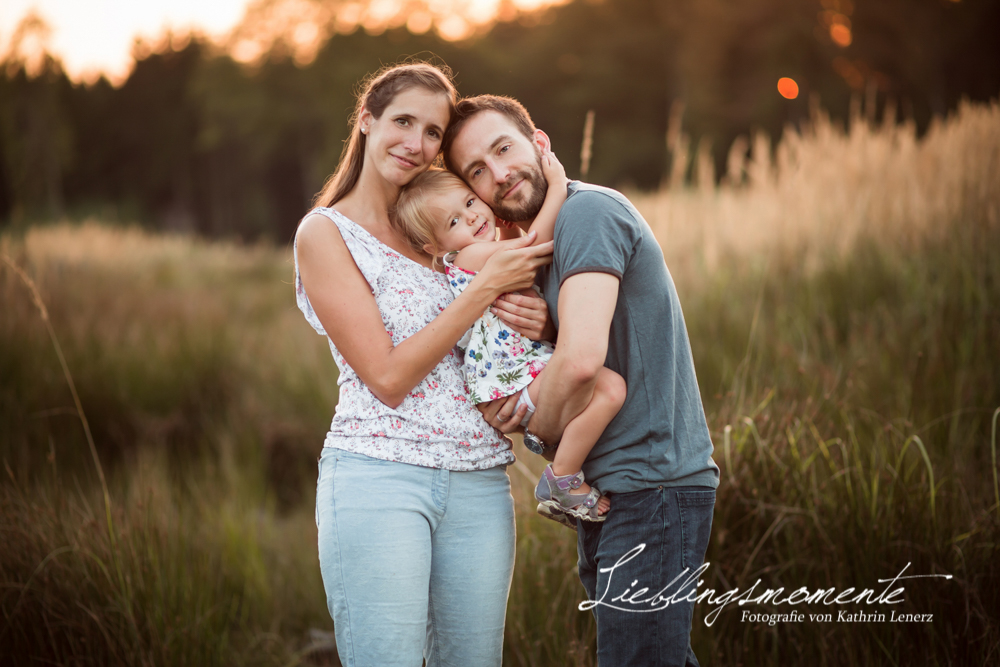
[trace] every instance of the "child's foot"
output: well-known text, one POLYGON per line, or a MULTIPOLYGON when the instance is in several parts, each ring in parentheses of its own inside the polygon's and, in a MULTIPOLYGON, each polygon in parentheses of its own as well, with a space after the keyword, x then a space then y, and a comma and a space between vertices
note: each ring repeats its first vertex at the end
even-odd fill
POLYGON ((584 520, 600 522, 606 518, 599 509, 600 492, 585 484, 583 472, 579 472, 568 475, 557 475, 553 472, 551 463, 544 471, 535 491, 535 497, 540 503, 553 509, 584 520), (573 491, 586 486, 585 493, 573 493, 573 491))
MULTIPOLYGON (((601 495, 597 503, 598 515, 602 515, 606 514, 610 507, 610 499, 606 495, 601 495)), ((585 482, 584 481, 573 495, 589 494, 592 487, 585 482)))
MULTIPOLYGON (((606 514, 610 507, 610 500, 607 496, 601 495, 598 501, 598 515, 602 515, 606 514)), ((577 495, 588 494, 592 487, 584 481, 581 481, 580 484, 576 491, 577 492, 571 495, 577 495)), ((554 463, 552 466, 553 472, 557 477, 564 476, 571 476, 575 473, 571 473, 564 475, 560 475, 556 473, 556 467, 554 463)), ((583 479, 581 472, 581 480, 583 479)))
MULTIPOLYGON (((538 503, 536 510, 539 515, 568 527, 576 532, 577 524, 575 519, 561 510, 553 508, 543 503, 538 503)), ((598 515, 603 515, 610 509, 610 498, 602 495, 598 502, 598 515)))

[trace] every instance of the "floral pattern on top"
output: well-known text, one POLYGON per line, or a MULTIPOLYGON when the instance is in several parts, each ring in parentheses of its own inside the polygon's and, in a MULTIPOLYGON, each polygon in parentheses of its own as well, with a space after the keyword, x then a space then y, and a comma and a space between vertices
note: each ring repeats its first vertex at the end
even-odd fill
MULTIPOLYGON (((528 386, 547 364, 554 351, 552 344, 546 341, 533 341, 508 328, 499 318, 488 310, 473 325, 457 344, 465 357, 463 368, 471 402, 475 404, 513 395, 528 386)), ((453 264, 455 253, 450 253, 443 258, 450 288, 456 296, 465 290, 477 274, 453 264)))
MULTIPOLYGON (((398 407, 392 408, 379 401, 360 379, 334 345, 312 308, 299 275, 296 245, 295 250, 295 285, 297 305, 317 333, 326 336, 339 371, 339 401, 324 445, 381 459, 428 467, 459 471, 482 470, 514 462, 510 442, 488 424, 469 399, 462 369, 462 354, 454 349, 410 392, 398 407)), ((369 285, 393 344, 397 345, 427 325, 445 309, 454 298, 445 275, 421 265, 389 248, 359 225, 331 208, 318 208, 310 212, 323 215, 336 224, 355 262, 369 285)))

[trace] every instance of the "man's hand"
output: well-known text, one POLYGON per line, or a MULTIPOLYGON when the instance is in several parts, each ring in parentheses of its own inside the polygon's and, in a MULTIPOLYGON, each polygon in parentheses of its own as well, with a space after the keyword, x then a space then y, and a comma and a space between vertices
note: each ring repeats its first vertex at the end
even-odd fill
POLYGON ((517 403, 520 391, 510 396, 479 404, 476 406, 489 424, 503 433, 507 434, 517 431, 524 431, 520 424, 527 411, 527 405, 522 405, 515 413, 514 409, 517 403))
POLYGON ((491 312, 512 329, 518 333, 534 341, 555 340, 556 330, 550 318, 546 302, 532 288, 521 292, 504 294, 494 302, 491 312))

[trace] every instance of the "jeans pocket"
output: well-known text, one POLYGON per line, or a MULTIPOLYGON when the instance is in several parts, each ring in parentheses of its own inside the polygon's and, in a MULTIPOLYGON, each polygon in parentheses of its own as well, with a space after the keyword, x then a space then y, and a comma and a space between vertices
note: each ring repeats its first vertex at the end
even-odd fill
POLYGON ((681 530, 683 567, 695 570, 703 564, 705 555, 710 537, 716 494, 715 490, 708 489, 696 491, 677 491, 677 500, 681 526, 681 530))
POLYGON ((332 489, 333 475, 336 469, 337 461, 332 448, 324 448, 321 455, 318 460, 317 465, 318 472, 317 476, 316 499, 316 519, 317 529, 320 525, 321 507, 332 502, 332 489), (324 472, 326 479, 324 481, 324 472))

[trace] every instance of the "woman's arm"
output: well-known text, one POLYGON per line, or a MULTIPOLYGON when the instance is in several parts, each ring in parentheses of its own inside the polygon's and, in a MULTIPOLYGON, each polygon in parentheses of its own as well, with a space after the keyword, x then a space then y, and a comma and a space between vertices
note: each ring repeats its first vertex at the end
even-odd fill
POLYGON ((496 253, 496 257, 485 266, 480 276, 437 317, 420 331, 396 346, 386 330, 369 285, 355 263, 335 224, 322 215, 311 215, 304 220, 297 233, 297 251, 300 276, 311 304, 331 340, 357 375, 379 400, 391 407, 397 407, 406 396, 452 349, 461 336, 500 294, 531 286, 536 269, 550 261, 551 243, 527 247, 534 239, 534 234, 515 242, 521 244, 496 253))

